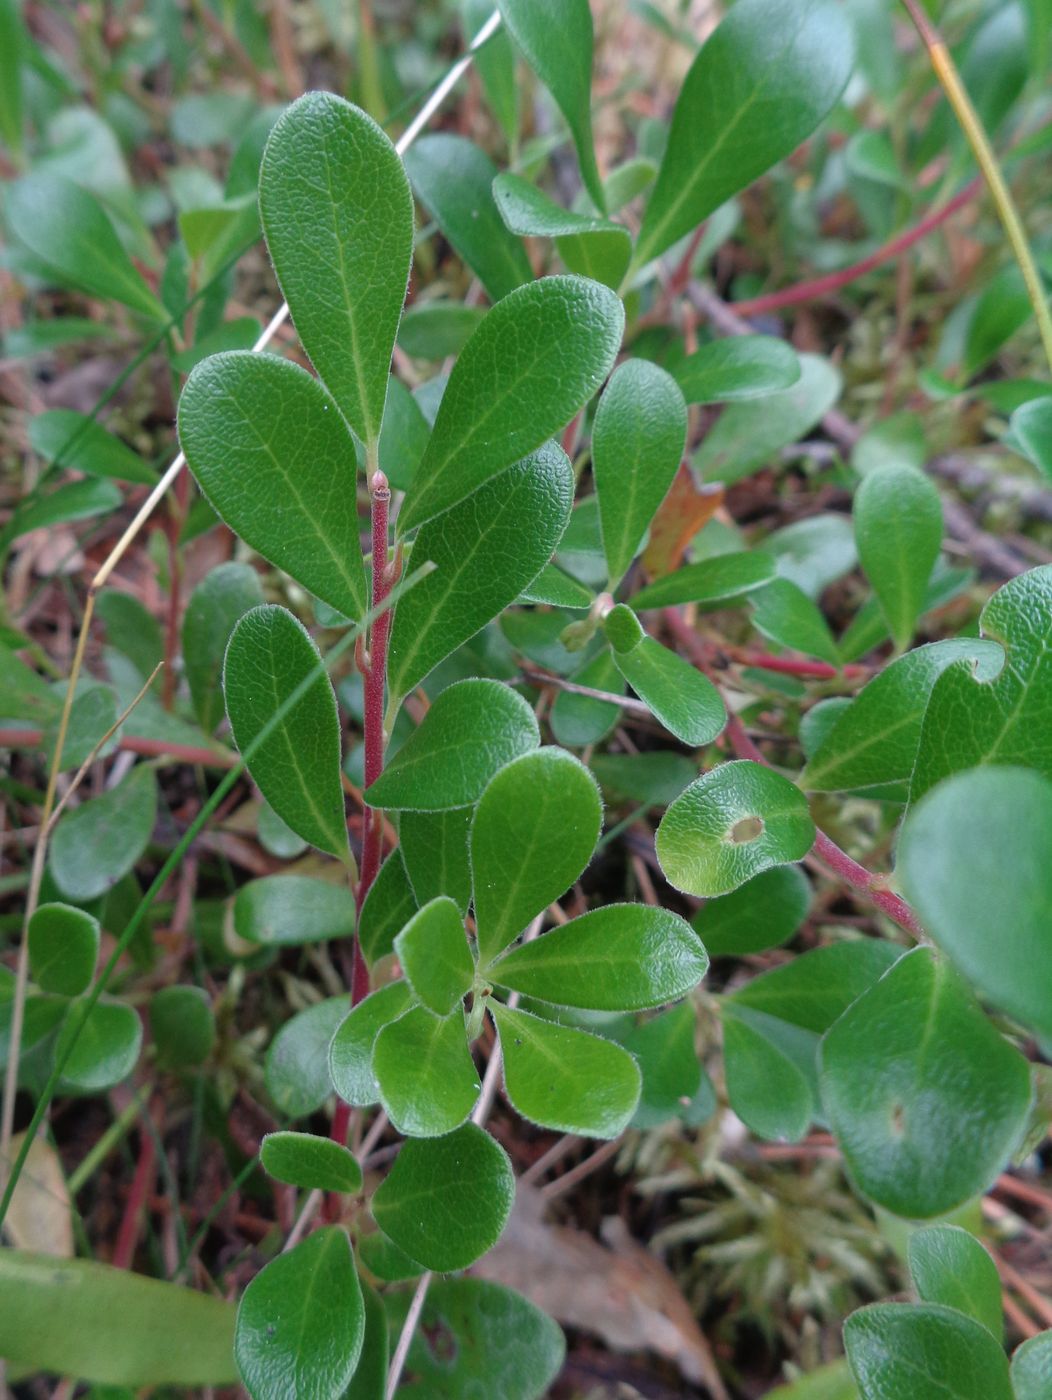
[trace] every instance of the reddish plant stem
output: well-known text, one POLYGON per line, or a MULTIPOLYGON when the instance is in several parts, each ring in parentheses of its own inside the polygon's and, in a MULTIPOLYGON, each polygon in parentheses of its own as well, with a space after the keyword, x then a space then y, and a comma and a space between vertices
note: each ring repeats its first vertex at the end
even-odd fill
POLYGON ((152 1192, 156 1171, 156 1146, 154 1134, 149 1127, 144 1126, 140 1128, 139 1153, 133 1178, 120 1224, 111 1262, 116 1268, 129 1269, 133 1261, 146 1200, 152 1192))
MULTIPOLYGON (((925 936, 916 914, 905 900, 886 887, 884 877, 872 873, 852 858, 826 835, 819 831, 811 852, 832 870, 839 879, 860 893, 918 941, 923 941, 925 936)), ((699 653, 700 640, 676 608, 665 608, 662 615, 670 630, 683 645, 697 668, 708 675, 710 670, 699 653)), ((772 766, 747 733, 739 717, 729 710, 725 734, 737 756, 768 766, 772 766)))
POLYGON ((727 653, 740 663, 749 666, 809 679, 832 679, 866 677, 870 676, 870 668, 855 664, 846 664, 838 668, 828 663, 787 656, 777 656, 761 651, 755 651, 745 648, 727 648, 727 653))
POLYGON ((872 270, 896 258, 925 237, 976 198, 982 187, 982 180, 977 176, 947 203, 930 212, 915 225, 866 257, 846 268, 775 292, 732 303, 733 312, 741 316, 754 316, 775 311, 821 297, 848 285, 872 270))
MULTIPOLYGON (((384 729, 388 638, 390 630, 390 610, 385 610, 374 622, 370 630, 367 670, 364 679, 364 710, 365 782, 366 788, 378 779, 383 769, 385 742, 384 729)), ((377 471, 370 481, 372 504, 372 604, 375 609, 385 601, 390 590, 392 579, 387 567, 390 489, 384 473, 377 471)), ((378 871, 382 852, 382 823, 378 809, 370 809, 367 817, 360 878, 357 895, 359 911, 378 871)))
MULTIPOLYGON (((150 757, 170 758, 178 762, 193 763, 216 768, 231 768, 237 761, 237 756, 228 751, 207 749, 170 743, 166 741, 137 736, 122 736, 119 741, 119 749, 150 757)), ((0 748, 36 748, 43 743, 43 731, 35 729, 11 728, 0 728, 0 748)))

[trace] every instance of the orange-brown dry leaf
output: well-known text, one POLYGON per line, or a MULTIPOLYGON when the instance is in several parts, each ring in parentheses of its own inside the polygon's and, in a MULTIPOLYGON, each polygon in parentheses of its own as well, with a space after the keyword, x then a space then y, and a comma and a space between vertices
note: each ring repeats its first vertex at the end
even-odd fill
POLYGON ((692 538, 708 522, 723 503, 725 493, 722 485, 717 483, 698 485, 691 468, 682 462, 669 492, 653 520, 648 544, 641 559, 648 578, 652 579, 666 575, 678 567, 692 538))

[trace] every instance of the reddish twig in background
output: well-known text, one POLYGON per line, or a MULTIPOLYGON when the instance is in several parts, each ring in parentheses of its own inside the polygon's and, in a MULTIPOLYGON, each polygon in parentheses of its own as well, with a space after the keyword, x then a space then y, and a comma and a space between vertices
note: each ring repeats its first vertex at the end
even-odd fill
POLYGON ((129 1269, 133 1261, 143 1214, 152 1191, 156 1174, 156 1145, 154 1132, 149 1124, 145 1123, 139 1129, 139 1153, 133 1178, 120 1224, 111 1262, 116 1268, 129 1269))
POLYGON ((748 666, 810 679, 868 678, 872 673, 869 667, 856 664, 846 664, 838 668, 828 663, 790 656, 779 656, 746 648, 720 646, 722 650, 736 662, 748 666))
MULTIPOLYGON (((220 749, 211 749, 174 744, 167 741, 138 736, 122 736, 119 742, 120 749, 147 757, 170 759, 174 762, 198 764, 223 769, 234 767, 239 760, 234 753, 220 749)), ((0 728, 0 748, 27 749, 39 747, 43 742, 43 731, 38 729, 0 728)))
POLYGON ((848 285, 884 263, 893 260, 936 229, 976 198, 982 187, 982 180, 977 176, 947 203, 930 212, 915 225, 866 257, 844 269, 773 292, 730 304, 730 309, 740 316, 754 316, 779 310, 821 297, 848 285))

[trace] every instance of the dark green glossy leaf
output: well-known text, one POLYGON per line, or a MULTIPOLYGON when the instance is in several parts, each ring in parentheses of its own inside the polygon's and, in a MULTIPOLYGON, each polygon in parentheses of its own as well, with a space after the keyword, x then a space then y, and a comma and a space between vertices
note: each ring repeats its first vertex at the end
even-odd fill
POLYGON ((821 1087, 823 1103, 853 1178, 865 1194, 892 1213, 921 1219, 943 1214, 986 1189, 1002 1169, 1025 1129, 1031 1096, 1028 1066, 986 1019, 948 962, 919 947, 898 961, 825 1035, 821 1050, 821 1087))
POLYGON ((646 635, 632 610, 619 604, 605 619, 604 629, 612 644, 614 661, 623 677, 668 731, 683 742, 695 747, 711 743, 725 727, 726 713, 722 699, 713 683, 688 661, 646 635))
POLYGON ((213 732, 223 717, 224 709, 221 679, 227 643, 237 621, 251 609, 264 603, 263 591, 259 575, 249 565, 227 562, 210 571, 192 593, 183 619, 182 644, 184 667, 196 716, 207 735, 213 732))
POLYGON ((625 226, 604 218, 598 218, 564 209, 535 186, 516 174, 501 174, 493 181, 493 196, 506 226, 516 234, 553 238, 566 265, 570 270, 592 277, 615 290, 620 287, 631 256, 631 235, 625 226))
POLYGON ((446 896, 440 896, 423 905, 394 940, 394 948, 410 986, 425 1007, 439 1015, 448 1015, 463 999, 472 985, 474 966, 461 913, 454 901, 446 896))
POLYGON ((392 377, 389 384, 388 395, 378 448, 379 465, 393 488, 404 491, 408 488, 417 466, 425 451, 430 434, 430 425, 413 394, 397 379, 392 377))
POLYGON ((348 1237, 340 1227, 329 1226, 316 1231, 291 1250, 276 1257, 250 1281, 238 1309, 234 1346, 237 1369, 252 1400, 286 1400, 294 1394, 298 1400, 340 1400, 354 1373, 362 1347, 365 1327, 364 1304, 348 1237))
POLYGON ((773 867, 751 878, 731 893, 717 899, 708 900, 692 919, 692 925, 701 938, 710 956, 742 956, 782 945, 792 937, 806 917, 811 898, 810 885, 804 872, 798 866, 786 865, 773 867))
POLYGON ((801 144, 830 112, 847 83, 855 59, 852 29, 839 7, 826 0, 741 0, 704 44, 685 79, 676 104, 666 152, 644 216, 637 254, 639 264, 659 255, 728 200, 801 144))
POLYGON ((736 1010, 745 1007, 778 1018, 816 1035, 824 1032, 865 992, 878 981, 903 951, 892 943, 873 938, 865 938, 857 941, 813 948, 763 973, 733 993, 732 1001, 736 1010))
POLYGON ((365 611, 367 594, 356 498, 357 460, 354 443, 333 399, 310 374, 290 362, 243 350, 214 355, 194 367, 179 401, 178 424, 182 448, 203 491, 220 517, 248 544, 341 614, 355 619, 365 611))
POLYGON ((481 281, 491 300, 497 302, 521 285, 532 282, 533 274, 524 246, 502 219, 491 191, 498 170, 486 154, 465 137, 445 133, 422 136, 406 154, 406 167, 417 195, 435 219, 448 241, 481 281))
POLYGON ((689 757, 669 751, 654 751, 637 754, 601 754, 592 758, 589 765, 604 789, 618 797, 653 806, 666 806, 685 789, 697 775, 697 767, 689 757))
POLYGON ((514 1177, 507 1154, 484 1130, 469 1122, 446 1136, 405 1142, 392 1168, 372 1198, 371 1209, 379 1227, 408 1255, 434 1271, 447 1272, 465 1268, 493 1247, 506 1225, 515 1196, 514 1177))
POLYGON ((540 738, 536 717, 527 702, 511 688, 492 680, 477 678, 458 682, 442 691, 434 700, 421 723, 387 765, 381 777, 366 790, 366 797, 371 806, 391 809, 440 810, 470 805, 477 801, 490 778, 509 761, 539 746, 540 738))
POLYGON ((362 1172, 356 1160, 346 1147, 331 1139, 308 1133, 281 1131, 265 1135, 260 1145, 260 1162, 267 1174, 277 1181, 309 1190, 355 1193, 362 1187, 362 1172))
POLYGON ((751 1131, 764 1139, 797 1141, 806 1133, 814 1114, 814 1098, 806 1073, 799 1064, 800 1055, 789 1053, 790 1048, 761 1033, 748 1015, 735 1014, 729 1006, 723 1018, 723 1051, 727 1094, 733 1109, 751 1131))
POLYGON ((844 1327, 845 1345, 862 1400, 970 1400, 1013 1400, 1007 1360, 1001 1347, 978 1322, 950 1308, 935 1305, 875 1304, 850 1315, 844 1327))
POLYGON ((268 1093, 278 1111, 292 1119, 305 1117, 317 1110, 333 1092, 329 1072, 329 1046, 334 1034, 348 1013, 349 998, 342 996, 327 999, 299 1013, 280 1028, 270 1046, 265 1064, 265 1081, 268 1093))
POLYGON ((328 1060, 333 1086, 342 1099, 353 1105, 365 1107, 379 1102, 380 1092, 372 1068, 372 1051, 380 1030, 403 1014, 414 999, 406 981, 398 981, 389 984, 366 996, 339 1024, 328 1049, 328 1060))
POLYGON ((237 934, 248 942, 272 946, 296 945, 351 936, 355 926, 355 909, 353 897, 345 885, 302 875, 273 875, 250 881, 238 890, 233 906, 234 924, 237 934))
POLYGON ((424 526, 417 535, 411 556, 414 568, 430 561, 438 566, 399 600, 392 627, 388 675, 392 695, 405 696, 438 664, 513 601, 550 558, 567 524, 573 495, 573 475, 566 455, 554 444, 547 444, 424 526))
POLYGON ((380 432, 393 347, 407 286, 414 231, 412 200, 405 172, 390 139, 368 115, 331 93, 310 92, 291 105, 273 127, 260 169, 259 206, 270 255, 303 345, 348 423, 366 444, 375 444, 380 432))
POLYGON ((756 398, 790 388, 801 377, 800 361, 795 351, 784 341, 772 336, 746 335, 711 342, 679 362, 675 369, 675 378, 688 404, 704 404, 756 398))
POLYGON ((506 1089, 509 1100, 520 1115, 544 1128, 598 1138, 613 1138, 623 1131, 633 1116, 640 1098, 641 1076, 635 1061, 621 1046, 584 1031, 550 1022, 522 1011, 490 1003, 500 1036, 506 1089))
POLYGON ((875 592, 895 643, 902 650, 910 643, 923 603, 926 587, 941 546, 943 529, 942 507, 936 487, 921 471, 907 465, 890 465, 867 474, 856 492, 853 504, 854 527, 861 564, 875 592))
POLYGON ((714 606, 727 604, 770 582, 777 575, 776 562, 773 555, 757 551, 741 551, 717 556, 687 565, 649 584, 633 596, 632 605, 637 611, 694 602, 714 606))
POLYGON ((172 985, 162 988, 150 999, 149 1020, 158 1064, 163 1068, 181 1070, 192 1068, 205 1062, 211 1053, 216 1039, 215 1017, 206 990, 195 986, 172 985))
POLYGON ((133 869, 149 842, 156 818, 157 786, 153 769, 139 763, 116 788, 64 812, 56 827, 51 842, 49 866, 59 890, 69 898, 84 902, 102 896, 133 869))
POLYGON ((596 598, 593 592, 554 564, 547 564, 520 596, 520 602, 546 604, 560 608, 588 609, 596 598))
POLYGON ((365 1312, 365 1333, 361 1352, 353 1377, 341 1400, 384 1400, 388 1369, 389 1353, 387 1318, 383 1302, 373 1288, 360 1280, 365 1312))
POLYGON ((459 1008, 444 1019, 417 1005, 380 1030, 373 1048, 372 1067, 379 1089, 381 1102, 396 1129, 406 1137, 438 1137, 451 1132, 465 1122, 474 1107, 481 1085, 467 1045, 463 1013, 459 1008))
POLYGON ((98 921, 86 912, 63 903, 48 903, 39 906, 30 918, 27 929, 30 975, 43 991, 70 997, 78 996, 90 986, 98 956, 100 933, 98 921))
MULTIPOLYGON (((506 30, 502 27, 474 53, 473 65, 478 73, 493 113, 513 148, 517 138, 519 123, 519 87, 516 71, 516 56, 513 44, 506 30)), ((493 13, 489 0, 461 0, 465 43, 472 41, 493 13)))
POLYGON ((17 506, 0 536, 0 547, 5 548, 10 541, 34 530, 96 517, 118 509, 122 500, 119 488, 109 481, 88 478, 64 483, 54 490, 42 495, 31 496, 17 506))
POLYGON ((683 397, 671 375, 647 360, 626 360, 614 372, 599 401, 593 426, 592 457, 603 544, 611 589, 616 588, 636 554, 653 517, 669 489, 682 460, 687 430, 687 414, 683 397))
POLYGON ((695 987, 707 971, 708 959, 699 939, 680 917, 663 909, 643 905, 610 904, 583 915, 529 943, 518 946, 489 967, 486 975, 497 984, 543 1002, 595 1011, 631 1011, 652 1008, 677 999, 695 987))
POLYGON ((421 906, 440 896, 449 896, 462 914, 466 914, 471 898, 471 874, 468 843, 472 811, 469 807, 439 812, 403 812, 399 822, 400 846, 405 869, 416 905, 421 906))
POLYGON ((601 825, 601 800, 594 778, 579 761, 561 749, 545 748, 512 761, 491 780, 478 803, 471 832, 471 861, 474 879, 474 903, 480 958, 487 964, 525 929, 529 922, 563 894, 584 869, 595 848, 601 825))
MULTIPOLYGON (((484 308, 455 302, 434 301, 412 306, 406 313, 399 328, 398 345, 411 357, 437 361, 459 353, 485 314, 484 308)), ((409 402, 416 403, 406 390, 409 402)))
POLYGON ((323 851, 347 859, 348 843, 342 787, 340 723, 333 689, 315 645, 303 625, 284 608, 266 604, 244 614, 235 626, 227 648, 223 674, 225 702, 234 739, 243 756, 250 753, 247 764, 250 774, 271 806, 293 831, 323 851), (261 744, 258 739, 277 711, 305 683, 309 683, 304 694, 285 714, 261 744))
MULTIPOLYGON (((553 736, 559 744, 570 748, 599 743, 611 733, 621 719, 622 711, 618 704, 562 689, 557 694, 549 715, 549 722, 553 736)), ((573 684, 617 695, 624 694, 625 686, 609 649, 605 649, 572 674, 573 684)))
POLYGON ((656 850, 663 872, 674 887, 695 896, 725 895, 770 866, 801 860, 814 843, 815 831, 803 793, 776 771, 745 760, 725 763, 699 778, 668 808, 657 830, 656 850))
POLYGON ((1052 1388, 1052 1330, 1047 1330, 1023 1342, 1014 1353, 1011 1361, 1010 1374, 1015 1400, 1045 1400, 1052 1388))
POLYGON ((564 426, 593 395, 611 369, 620 344, 625 318, 620 299, 606 287, 577 276, 554 276, 518 288, 492 308, 464 348, 450 376, 426 453, 418 468, 399 519, 403 534, 462 500, 481 485, 533 451, 564 426))
POLYGON ((939 1304, 956 1309, 980 1322, 1000 1343, 1004 1329, 1000 1278, 996 1264, 982 1244, 969 1232, 956 1225, 942 1224, 915 1231, 908 1240, 908 1262, 912 1283, 922 1302, 939 1304))
POLYGON ((695 1046, 696 1016, 689 1000, 634 1027, 621 1041, 637 1061, 642 1075, 642 1085, 640 1101, 632 1120, 632 1127, 645 1129, 655 1127, 679 1117, 691 1127, 709 1118, 717 1106, 714 1088, 699 1061, 695 1046))

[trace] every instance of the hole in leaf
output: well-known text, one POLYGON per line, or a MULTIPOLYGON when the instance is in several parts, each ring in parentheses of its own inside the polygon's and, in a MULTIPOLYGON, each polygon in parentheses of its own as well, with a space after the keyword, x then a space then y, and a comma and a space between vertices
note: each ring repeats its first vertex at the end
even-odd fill
POLYGON ((904 1137, 906 1129, 904 1105, 900 1104, 895 1104, 891 1110, 890 1119, 890 1126, 892 1135, 897 1138, 904 1137))
POLYGON ((451 1365, 457 1358, 457 1345, 455 1335, 443 1322, 437 1322, 429 1325, 425 1323, 420 1329, 426 1339, 430 1350, 436 1362, 446 1365, 451 1365))
POLYGON ((751 816, 740 819, 732 827, 728 839, 735 844, 744 844, 754 841, 763 833, 764 825, 762 818, 755 816, 751 816))

